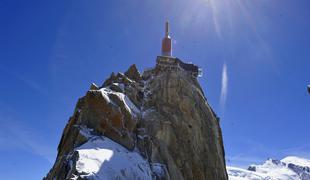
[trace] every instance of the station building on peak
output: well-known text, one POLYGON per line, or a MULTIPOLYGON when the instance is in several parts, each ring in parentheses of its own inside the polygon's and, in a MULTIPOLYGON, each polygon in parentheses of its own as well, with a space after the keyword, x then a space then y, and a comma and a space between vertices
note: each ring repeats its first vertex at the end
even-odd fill
POLYGON ((169 22, 167 21, 165 25, 165 35, 162 41, 161 55, 157 57, 156 63, 156 67, 162 70, 177 71, 185 71, 190 74, 196 78, 202 76, 202 70, 197 66, 191 63, 185 63, 181 60, 177 58, 172 56, 172 40, 170 36, 170 31, 169 22))

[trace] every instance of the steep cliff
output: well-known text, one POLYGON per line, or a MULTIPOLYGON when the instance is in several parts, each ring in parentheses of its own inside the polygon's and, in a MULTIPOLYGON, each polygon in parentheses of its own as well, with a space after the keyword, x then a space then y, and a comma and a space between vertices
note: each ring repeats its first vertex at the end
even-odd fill
POLYGON ((174 179, 178 180, 185 179, 227 180, 222 137, 218 119, 208 104, 196 78, 186 71, 181 69, 173 70, 164 69, 159 66, 146 71, 141 76, 134 64, 126 73, 112 74, 100 88, 93 84, 85 96, 79 99, 73 115, 69 120, 65 128, 59 145, 57 158, 53 167, 44 179, 174 179))

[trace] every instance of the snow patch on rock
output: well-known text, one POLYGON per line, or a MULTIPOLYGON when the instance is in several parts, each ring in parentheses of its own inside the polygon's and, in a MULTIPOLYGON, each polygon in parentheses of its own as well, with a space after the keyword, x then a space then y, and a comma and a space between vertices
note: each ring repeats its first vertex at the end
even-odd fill
POLYGON ((109 97, 109 94, 113 94, 117 96, 118 96, 119 99, 124 103, 125 107, 132 115, 136 115, 141 112, 140 111, 139 108, 135 106, 133 102, 123 93, 113 91, 107 88, 101 88, 100 90, 103 96, 108 103, 113 102, 109 97))
MULTIPOLYGON (((86 143, 75 149, 78 154, 78 159, 76 162, 75 168, 78 173, 80 177, 84 178, 97 180, 130 179, 145 180, 152 179, 152 172, 148 162, 137 152, 132 152, 115 142, 106 137, 102 136, 92 136, 86 143)), ((85 129, 83 129, 83 134, 90 134, 86 132, 85 133, 85 129)))
POLYGON ((80 125, 77 127, 81 130, 79 131, 81 135, 82 135, 86 138, 88 139, 92 137, 92 132, 93 130, 92 129, 88 129, 85 125, 80 125))
POLYGON ((166 166, 164 164, 156 163, 152 163, 152 170, 154 174, 155 174, 157 178, 162 179, 164 179, 166 175, 166 166))

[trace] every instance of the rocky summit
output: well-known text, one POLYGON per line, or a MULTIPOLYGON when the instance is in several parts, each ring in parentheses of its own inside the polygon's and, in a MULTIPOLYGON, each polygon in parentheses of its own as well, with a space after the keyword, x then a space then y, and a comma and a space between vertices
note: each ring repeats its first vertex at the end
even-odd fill
POLYGON ((114 73, 100 86, 92 84, 86 95, 78 100, 76 107, 65 128, 59 144, 57 157, 54 165, 44 179, 49 180, 62 179, 139 179, 180 180, 184 179, 195 180, 227 180, 223 143, 219 120, 209 105, 196 77, 191 73, 181 68, 164 68, 158 64, 154 68, 146 70, 141 75, 134 64, 124 73, 114 73))

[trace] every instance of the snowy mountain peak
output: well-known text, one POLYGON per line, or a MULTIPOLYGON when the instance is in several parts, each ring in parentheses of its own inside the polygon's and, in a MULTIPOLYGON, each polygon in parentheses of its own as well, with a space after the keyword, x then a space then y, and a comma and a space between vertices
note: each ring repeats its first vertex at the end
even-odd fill
POLYGON ((287 164, 291 164, 289 163, 293 164, 306 167, 310 167, 310 160, 307 159, 294 156, 288 156, 281 160, 281 162, 283 162, 287 164))
POLYGON ((310 160, 303 158, 293 156, 289 156, 281 160, 279 160, 268 158, 263 164, 259 165, 253 165, 249 166, 247 170, 239 168, 233 167, 227 167, 228 175, 229 175, 229 179, 234 180, 310 180, 310 160))

